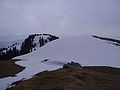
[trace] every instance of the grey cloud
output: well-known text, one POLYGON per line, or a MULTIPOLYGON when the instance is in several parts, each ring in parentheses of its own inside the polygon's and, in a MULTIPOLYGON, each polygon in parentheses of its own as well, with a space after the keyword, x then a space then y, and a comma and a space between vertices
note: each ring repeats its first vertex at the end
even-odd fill
POLYGON ((38 33, 50 33, 59 35, 64 36, 70 36, 87 34, 91 34, 110 35, 120 35, 117 33, 120 33, 120 17, 119 19, 120 13, 119 9, 120 7, 120 1, 118 0, 0 0, 0 28, 4 29, 4 31, 0 29, 0 35, 7 34, 15 34, 19 33, 23 34, 38 33))

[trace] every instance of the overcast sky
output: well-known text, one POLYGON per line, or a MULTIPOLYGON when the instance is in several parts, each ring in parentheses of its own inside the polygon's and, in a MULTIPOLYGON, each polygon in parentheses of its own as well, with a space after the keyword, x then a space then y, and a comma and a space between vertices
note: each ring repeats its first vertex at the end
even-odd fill
POLYGON ((56 35, 65 36, 84 35, 90 34, 105 35, 114 35, 118 36, 120 33, 120 0, 0 0, 0 36, 7 35, 17 35, 35 33, 51 33, 56 35))

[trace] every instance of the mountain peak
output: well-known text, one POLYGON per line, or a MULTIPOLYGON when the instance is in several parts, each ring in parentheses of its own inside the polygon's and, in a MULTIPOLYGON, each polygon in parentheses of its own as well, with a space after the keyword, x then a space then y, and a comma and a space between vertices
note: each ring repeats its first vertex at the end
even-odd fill
POLYGON ((10 59, 16 56, 23 55, 31 52, 36 50, 37 48, 41 47, 47 43, 57 39, 59 39, 59 37, 49 34, 32 34, 28 36, 24 41, 20 43, 21 42, 14 43, 6 48, 7 47, 3 48, 0 48, 0 60, 5 59, 10 59))

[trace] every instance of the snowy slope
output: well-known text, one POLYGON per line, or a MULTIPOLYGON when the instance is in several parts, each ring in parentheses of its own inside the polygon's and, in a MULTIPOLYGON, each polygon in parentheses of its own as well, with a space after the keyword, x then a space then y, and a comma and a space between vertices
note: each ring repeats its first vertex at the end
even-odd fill
MULTIPOLYGON (((14 59, 28 59, 24 62, 27 62, 32 63, 32 61, 41 61, 47 58, 48 60, 49 58, 49 62, 52 61, 66 62, 71 61, 71 60, 76 61, 82 64, 83 65, 99 65, 116 66, 120 67, 120 60, 119 62, 120 54, 120 48, 109 44, 104 41, 102 41, 93 37, 83 36, 79 37, 64 38, 60 39, 46 45, 36 51, 29 54, 17 57, 14 59)), ((20 66, 21 65, 23 64, 19 62, 20 66)))

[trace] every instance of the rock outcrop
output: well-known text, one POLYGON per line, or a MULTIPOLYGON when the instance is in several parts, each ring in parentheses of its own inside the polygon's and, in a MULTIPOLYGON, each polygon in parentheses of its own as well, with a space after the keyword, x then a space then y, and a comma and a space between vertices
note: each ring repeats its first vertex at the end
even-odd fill
POLYGON ((71 62, 67 62, 69 63, 63 65, 63 68, 70 68, 77 67, 82 68, 82 66, 78 63, 76 63, 72 61, 71 62))

